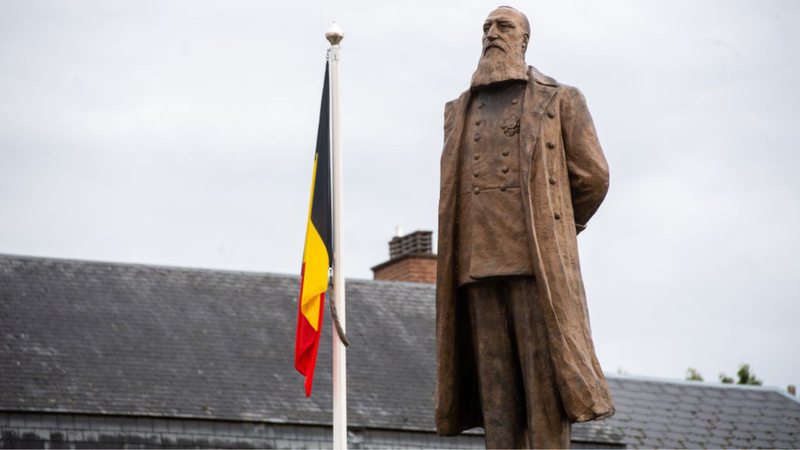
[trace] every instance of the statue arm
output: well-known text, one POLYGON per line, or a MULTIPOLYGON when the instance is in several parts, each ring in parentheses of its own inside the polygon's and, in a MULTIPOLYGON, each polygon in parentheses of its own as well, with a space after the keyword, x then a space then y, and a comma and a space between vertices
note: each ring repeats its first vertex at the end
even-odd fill
POLYGON ((587 223, 599 207, 606 195, 609 185, 609 172, 607 163, 598 140, 595 128, 584 97, 578 89, 573 87, 565 87, 565 98, 561 103, 561 116, 562 132, 577 234, 585 228, 587 223))

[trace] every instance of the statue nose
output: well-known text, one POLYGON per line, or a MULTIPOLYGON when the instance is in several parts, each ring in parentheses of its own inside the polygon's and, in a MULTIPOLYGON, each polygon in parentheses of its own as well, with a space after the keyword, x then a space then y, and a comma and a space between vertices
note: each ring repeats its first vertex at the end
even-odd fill
POLYGON ((487 31, 486 33, 486 37, 489 41, 493 41, 497 39, 498 37, 497 32, 497 28, 495 25, 491 25, 487 31))

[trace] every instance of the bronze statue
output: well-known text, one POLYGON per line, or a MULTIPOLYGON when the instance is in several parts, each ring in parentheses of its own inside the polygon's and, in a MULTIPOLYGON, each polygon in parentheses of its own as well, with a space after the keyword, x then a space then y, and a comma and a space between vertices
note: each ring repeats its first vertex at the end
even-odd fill
POLYGON ((441 163, 437 289, 437 359, 436 424, 439 435, 455 435, 474 427, 484 426, 487 448, 569 448, 570 424, 607 417, 615 413, 612 400, 593 345, 579 263, 576 237, 600 205, 608 189, 608 168, 583 96, 576 88, 558 83, 524 62, 531 30, 525 14, 505 5, 491 12, 483 25, 483 51, 469 90, 445 106, 445 140, 441 163))

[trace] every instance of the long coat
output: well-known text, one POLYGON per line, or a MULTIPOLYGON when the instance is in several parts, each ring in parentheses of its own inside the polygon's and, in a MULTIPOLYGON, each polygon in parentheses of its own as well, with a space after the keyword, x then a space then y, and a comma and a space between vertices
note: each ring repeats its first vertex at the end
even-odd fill
MULTIPOLYGON (((604 199, 609 183, 608 168, 583 96, 576 88, 560 84, 530 67, 520 123, 520 181, 527 241, 537 282, 539 309, 545 316, 547 343, 555 374, 557 388, 568 418, 575 423, 611 416, 614 412, 613 403, 593 346, 584 289, 579 266, 576 234, 581 231, 604 199)), ((466 90, 459 98, 448 103, 445 109, 445 139, 441 165, 436 303, 437 351, 436 426, 440 435, 454 435, 472 427, 483 426, 472 343, 465 299, 458 296, 456 267, 457 231, 456 223, 461 144, 471 93, 466 90)))

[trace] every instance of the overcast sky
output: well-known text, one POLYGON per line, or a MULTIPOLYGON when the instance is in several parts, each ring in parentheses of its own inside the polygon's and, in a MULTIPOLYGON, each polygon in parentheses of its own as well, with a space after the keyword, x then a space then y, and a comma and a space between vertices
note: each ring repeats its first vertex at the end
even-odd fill
MULTIPOLYGON (((334 19, 344 30, 341 71, 344 166, 344 232, 346 276, 370 279, 370 267, 386 260, 394 228, 435 230, 444 103, 466 89, 479 54, 482 21, 497 1, 391 2, 135 1, 0 1, 0 253, 284 273, 299 273, 326 49, 324 33, 334 19)), ((714 381, 721 370, 731 374, 746 361, 768 385, 800 384, 800 237, 800 158, 796 144, 800 130, 800 1, 528 1, 511 4, 529 15, 533 30, 527 62, 563 83, 578 86, 585 95, 611 168, 611 190, 579 241, 594 335, 601 363, 606 371, 680 379, 690 365, 714 381)))

